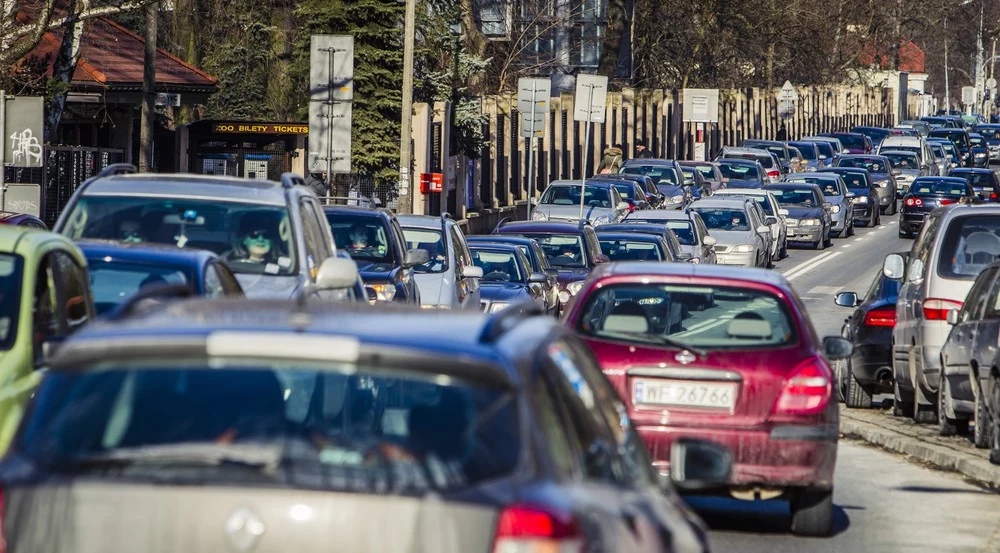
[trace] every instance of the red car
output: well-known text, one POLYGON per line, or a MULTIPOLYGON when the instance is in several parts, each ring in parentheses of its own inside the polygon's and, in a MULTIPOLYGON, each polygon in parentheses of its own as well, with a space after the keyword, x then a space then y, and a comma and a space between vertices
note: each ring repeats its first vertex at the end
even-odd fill
POLYGON ((668 473, 672 443, 685 436, 706 439, 728 446, 735 457, 732 475, 724 492, 740 499, 789 498, 792 512, 792 532, 804 535, 827 535, 832 531, 833 478, 840 421, 829 360, 845 359, 852 351, 851 343, 838 336, 819 340, 800 300, 784 277, 769 271, 708 265, 659 263, 618 263, 596 267, 578 294, 566 322, 587 341, 625 403, 660 472, 668 473))

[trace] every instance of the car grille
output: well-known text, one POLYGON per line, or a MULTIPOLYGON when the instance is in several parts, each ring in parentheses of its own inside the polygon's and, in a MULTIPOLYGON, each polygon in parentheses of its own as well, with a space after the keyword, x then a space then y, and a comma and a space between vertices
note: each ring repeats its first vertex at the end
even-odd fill
POLYGON ((729 246, 723 245, 717 245, 715 246, 714 247, 714 251, 718 253, 724 253, 728 252, 729 248, 729 246))

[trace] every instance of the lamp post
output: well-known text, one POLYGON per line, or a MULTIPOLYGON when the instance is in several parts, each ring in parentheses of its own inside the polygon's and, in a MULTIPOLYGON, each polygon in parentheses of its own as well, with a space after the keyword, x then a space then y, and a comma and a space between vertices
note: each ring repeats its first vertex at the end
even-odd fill
POLYGON ((401 105, 400 156, 399 168, 400 176, 397 211, 403 214, 412 213, 412 157, 411 144, 412 126, 413 82, 416 0, 405 0, 404 32, 401 105))

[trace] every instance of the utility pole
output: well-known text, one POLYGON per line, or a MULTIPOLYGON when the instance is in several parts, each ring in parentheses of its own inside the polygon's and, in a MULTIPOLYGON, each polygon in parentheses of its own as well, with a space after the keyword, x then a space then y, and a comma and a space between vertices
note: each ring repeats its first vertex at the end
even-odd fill
POLYGON ((981 0, 980 5, 980 19, 979 32, 977 36, 976 70, 975 71, 977 98, 976 109, 981 112, 985 95, 985 78, 984 55, 983 33, 984 19, 984 6, 985 0, 981 0))
POLYGON ((141 110, 139 171, 144 172, 152 171, 154 167, 153 161, 156 89, 156 63, 158 2, 153 1, 146 6, 145 19, 146 25, 144 59, 143 86, 143 98, 141 110))
POLYGON ((949 68, 948 61, 948 43, 947 20, 947 16, 944 21, 943 37, 944 39, 944 58, 945 80, 945 115, 949 115, 951 107, 950 100, 949 68))
POLYGON ((416 0, 406 0, 405 7, 402 94, 400 144, 400 158, 399 169, 400 175, 398 203, 397 211, 402 214, 412 213, 413 209, 412 190, 413 175, 411 174, 412 162, 411 140, 412 132, 412 109, 415 31, 415 8, 416 0))

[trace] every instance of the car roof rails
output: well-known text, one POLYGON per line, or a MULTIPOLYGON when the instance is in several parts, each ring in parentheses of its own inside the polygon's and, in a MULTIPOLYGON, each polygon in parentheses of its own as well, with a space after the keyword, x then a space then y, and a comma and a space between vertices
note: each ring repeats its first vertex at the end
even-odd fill
POLYGON ((146 290, 141 290, 113 309, 105 319, 111 321, 118 321, 136 313, 141 308, 148 308, 150 303, 160 304, 162 300, 191 298, 197 295, 190 284, 171 284, 150 286, 146 290))
POLYGON ((102 178, 117 175, 130 174, 134 174, 138 172, 136 167, 134 165, 126 163, 115 163, 109 165, 100 171, 94 178, 102 178))
POLYGON ((498 230, 511 220, 509 217, 504 217, 499 220, 497 224, 494 228, 491 234, 498 234, 498 230))
POLYGON ((542 307, 533 301, 525 301, 515 303, 504 309, 496 313, 489 316, 479 335, 479 342, 483 344, 489 344, 494 343, 509 330, 513 322, 537 316, 545 316, 546 314, 542 307))
POLYGON ((362 206, 362 202, 366 203, 368 207, 375 209, 381 205, 381 202, 374 196, 370 197, 356 196, 358 197, 344 196, 318 196, 319 200, 326 206, 333 206, 338 205, 351 206, 348 202, 353 201, 357 202, 356 206, 362 206), (337 204, 338 201, 346 202, 343 204, 337 204))
POLYGON ((305 181, 303 177, 295 173, 291 172, 283 172, 280 177, 280 182, 283 188, 291 188, 296 185, 305 185, 305 181))

